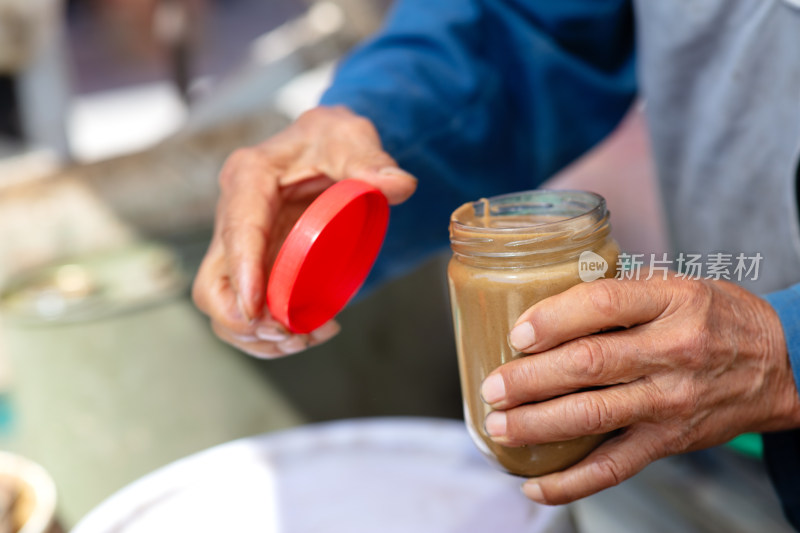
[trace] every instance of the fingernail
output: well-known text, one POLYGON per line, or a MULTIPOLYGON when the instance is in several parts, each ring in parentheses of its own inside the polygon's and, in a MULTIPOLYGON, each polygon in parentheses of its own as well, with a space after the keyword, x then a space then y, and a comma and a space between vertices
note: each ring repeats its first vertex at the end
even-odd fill
POLYGON ((313 340, 319 343, 324 342, 328 340, 333 337, 339 333, 341 329, 338 323, 334 321, 330 321, 319 328, 315 330, 310 334, 313 340))
POLYGON ((307 347, 307 341, 302 337, 294 336, 282 342, 278 343, 277 347, 285 354, 291 354, 299 352, 303 350, 307 347))
POLYGON ((521 351, 531 346, 535 341, 535 333, 533 327, 530 322, 524 322, 512 329, 509 335, 509 342, 514 349, 521 351))
POLYGON ((259 359, 275 359, 287 355, 278 350, 274 345, 270 347, 265 347, 262 345, 257 345, 257 348, 245 347, 240 347, 244 352, 250 355, 259 359))
POLYGON ((280 325, 269 325, 267 326, 259 326, 255 332, 257 337, 263 341, 280 342, 285 340, 290 336, 280 325))
POLYGON ((385 175, 391 175, 407 177, 416 180, 414 176, 407 172, 397 167, 385 167, 378 171, 378 174, 385 175))
POLYGON ((538 482, 530 480, 523 484, 522 488, 522 492, 529 498, 539 503, 545 503, 544 499, 543 492, 538 482))
POLYGON ((488 404, 494 404, 504 399, 506 395, 504 381, 501 374, 492 374, 483 381, 480 391, 483 401, 488 404))
POLYGON ((259 337, 250 335, 231 334, 233 338, 240 342, 250 343, 260 341, 259 337))
POLYGON ((484 425, 487 433, 493 437, 502 437, 506 435, 507 417, 506 412, 500 411, 493 411, 486 417, 484 425))

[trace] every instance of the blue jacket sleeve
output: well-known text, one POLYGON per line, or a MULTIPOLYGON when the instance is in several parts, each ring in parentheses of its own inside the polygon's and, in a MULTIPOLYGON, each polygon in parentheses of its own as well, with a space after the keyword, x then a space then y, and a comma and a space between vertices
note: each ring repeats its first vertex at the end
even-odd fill
MULTIPOLYGON (((764 456, 770 476, 781 500, 786 516, 795 529, 800 530, 800 429, 763 434, 764 456)), ((776 311, 782 323, 791 365, 798 390, 800 390, 800 285, 794 285, 788 289, 767 295, 766 298, 776 311)))
POLYGON ((389 233, 371 280, 402 273, 428 254, 446 245, 449 213, 461 203, 485 196, 533 188, 602 139, 615 126, 635 96, 634 38, 632 8, 628 0, 449 0, 397 0, 382 32, 346 58, 321 103, 325 105, 344 105, 375 123, 385 148, 403 167, 420 178, 419 190, 409 202, 393 209, 389 233))

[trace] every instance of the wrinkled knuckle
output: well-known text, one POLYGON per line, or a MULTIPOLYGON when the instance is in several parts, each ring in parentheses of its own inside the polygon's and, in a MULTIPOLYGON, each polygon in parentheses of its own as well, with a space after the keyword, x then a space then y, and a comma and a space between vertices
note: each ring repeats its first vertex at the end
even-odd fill
POLYGON ((654 383, 652 377, 646 376, 642 378, 644 399, 640 408, 640 418, 646 420, 660 420, 671 408, 670 402, 668 397, 660 387, 654 383))
POLYGON ((571 356, 572 362, 572 366, 571 370, 575 377, 591 380, 597 379, 603 376, 606 364, 606 360, 602 346, 598 339, 591 337, 585 337, 575 342, 575 346, 571 356))
POLYGON ((697 369, 702 368, 705 364, 705 356, 709 353, 712 344, 713 334, 710 329, 706 324, 697 324, 693 326, 684 328, 677 336, 676 342, 678 350, 680 351, 681 361, 690 369, 697 369))
POLYGON ((661 455, 673 455, 682 453, 687 451, 694 440, 696 432, 694 429, 687 427, 668 427, 663 429, 662 438, 664 453, 661 455))
POLYGON ((673 348, 680 357, 680 360, 690 363, 691 356, 699 351, 704 341, 704 335, 702 326, 694 324, 687 324, 680 328, 674 328, 672 332, 670 341, 673 348))
POLYGON ((223 190, 228 189, 236 185, 238 174, 237 169, 243 165, 249 164, 255 156, 255 150, 250 147, 245 148, 240 148, 231 153, 228 157, 219 175, 218 181, 220 186, 223 190))
POLYGON ((628 477, 628 470, 627 466, 610 454, 599 454, 593 464, 596 477, 604 487, 610 487, 618 485, 628 477))
POLYGON ((700 400, 700 392, 695 380, 678 377, 659 384, 653 384, 647 388, 647 401, 650 407, 643 417, 653 421, 678 420, 685 422, 690 421, 697 411, 700 400))
POLYGON ((693 312, 698 317, 702 319, 708 318, 713 311, 713 303, 715 292, 714 286, 705 280, 685 280, 679 293, 685 306, 693 312))
POLYGON ((673 412, 684 418, 689 418, 696 412, 699 401, 699 396, 697 387, 693 380, 684 379, 680 381, 673 390, 671 395, 672 399, 670 406, 673 412))
POLYGON ((614 280, 598 280, 590 285, 592 289, 590 293, 590 302, 593 308, 599 313, 605 316, 613 316, 619 313, 622 308, 621 284, 614 280))
POLYGON ((600 396, 590 395, 585 395, 578 398, 578 401, 574 403, 574 412, 578 425, 578 430, 583 434, 589 435, 603 432, 605 427, 611 420, 612 413, 604 400, 600 396))

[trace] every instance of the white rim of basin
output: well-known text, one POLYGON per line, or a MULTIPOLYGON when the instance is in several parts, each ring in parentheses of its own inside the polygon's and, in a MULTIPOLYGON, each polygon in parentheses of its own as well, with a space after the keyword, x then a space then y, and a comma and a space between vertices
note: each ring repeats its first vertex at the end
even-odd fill
MULTIPOLYGON (((513 499, 517 516, 525 515, 525 531, 572 532, 574 528, 567 508, 542 506, 525 499, 518 489, 523 480, 497 472, 480 456, 466 432, 463 421, 399 417, 388 418, 345 420, 311 425, 239 440, 220 445, 180 460, 155 471, 117 492, 81 520, 71 533, 99 533, 124 532, 154 509, 163 509, 166 501, 175 501, 183 490, 190 491, 199 484, 221 487, 219 493, 231 492, 231 480, 238 485, 237 472, 245 474, 261 469, 264 474, 272 463, 285 471, 274 476, 284 476, 287 470, 301 470, 305 467, 304 456, 324 463, 330 453, 342 461, 342 453, 369 456, 371 450, 399 458, 398 469, 410 465, 412 483, 427 481, 413 476, 426 472, 425 465, 434 465, 443 472, 458 472, 470 477, 468 486, 479 486, 483 483, 502 490, 490 495, 496 504, 496 496, 513 499), (418 457, 422 466, 415 464, 418 457)), ((255 487, 259 492, 258 501, 262 509, 276 500, 275 482, 255 487)), ((440 488, 450 482, 437 477, 434 484, 440 488)), ((320 499, 312 500, 313 504, 333 505, 320 499)), ((247 498, 252 496, 245 485, 241 492, 247 498)), ((270 525, 276 531, 284 531, 276 522, 270 525)), ((334 494, 332 499, 341 498, 341 494, 334 494)))

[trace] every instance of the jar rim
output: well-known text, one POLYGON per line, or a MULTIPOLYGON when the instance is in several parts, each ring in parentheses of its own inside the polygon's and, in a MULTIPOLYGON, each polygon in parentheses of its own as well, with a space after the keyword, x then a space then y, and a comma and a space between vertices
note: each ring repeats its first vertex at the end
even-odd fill
POLYGON ((545 233, 558 230, 558 226, 568 222, 573 222, 583 217, 591 218, 593 215, 605 213, 607 208, 605 198, 593 192, 578 190, 564 190, 536 189, 525 191, 508 193, 478 200, 472 203, 473 206, 488 205, 491 213, 492 204, 508 205, 513 203, 506 201, 512 199, 537 198, 539 203, 533 206, 530 199, 522 205, 529 207, 535 207, 550 208, 556 205, 553 201, 546 201, 547 197, 557 198, 561 201, 559 205, 564 205, 564 199, 581 200, 586 201, 586 209, 577 211, 574 215, 560 218, 551 222, 541 222, 528 225, 509 227, 489 227, 473 225, 455 219, 456 210, 451 217, 451 223, 459 229, 467 230, 479 228, 480 232, 503 234, 525 233, 534 228, 545 233))

